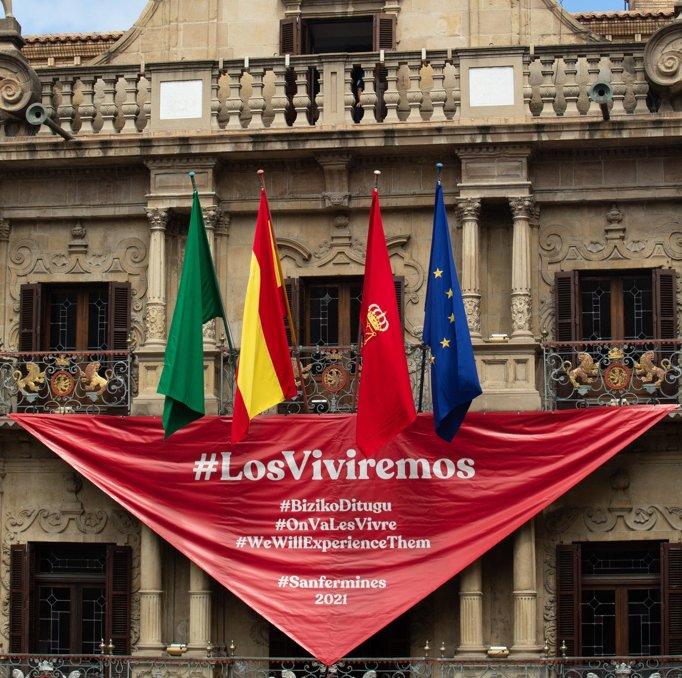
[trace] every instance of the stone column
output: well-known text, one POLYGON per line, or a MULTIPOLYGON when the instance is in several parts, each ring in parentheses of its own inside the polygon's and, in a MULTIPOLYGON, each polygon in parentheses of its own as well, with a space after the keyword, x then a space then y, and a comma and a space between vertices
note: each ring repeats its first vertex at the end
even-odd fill
POLYGON ((147 525, 142 525, 141 532, 140 593, 140 637, 137 652, 145 654, 162 652, 163 647, 161 636, 162 614, 162 573, 161 540, 147 525))
POLYGON ((511 312, 512 322, 512 340, 525 341, 532 339, 531 318, 532 307, 531 286, 530 218, 534 200, 530 197, 509 198, 513 219, 511 312))
POLYGON ((206 655, 210 639, 211 623, 211 596, 209 576, 191 561, 190 566, 190 587, 189 596, 190 600, 189 619, 189 634, 188 653, 196 655, 206 655))
POLYGON ((458 201, 457 206, 458 215, 462 230, 462 259, 461 282, 463 300, 467 316, 468 323, 472 339, 481 339, 480 304, 479 243, 479 219, 481 204, 479 199, 466 198, 458 201))
POLYGON ((165 236, 169 215, 169 209, 147 209, 147 215, 150 225, 150 236, 148 274, 148 295, 145 319, 145 346, 158 348, 165 346, 166 336, 166 248, 165 236))
POLYGON ((540 647, 537 643, 536 635, 537 631, 537 602, 534 523, 531 519, 514 534, 513 571, 513 604, 514 608, 513 627, 513 643, 511 651, 517 654, 525 654, 538 652, 540 647))
POLYGON ((482 580, 482 566, 480 558, 460 574, 460 644, 458 648, 458 654, 464 654, 472 656, 484 656, 485 648, 483 642, 483 616, 482 611, 483 603, 482 580))

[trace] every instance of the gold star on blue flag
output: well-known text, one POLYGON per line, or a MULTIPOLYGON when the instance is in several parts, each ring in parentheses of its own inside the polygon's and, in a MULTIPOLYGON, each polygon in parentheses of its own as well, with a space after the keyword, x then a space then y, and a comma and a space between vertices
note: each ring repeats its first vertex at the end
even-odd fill
POLYGON ((460 288, 455 267, 441 183, 439 179, 436 186, 433 231, 428 282, 425 309, 424 342, 429 345, 432 354, 431 367, 431 378, 435 428, 438 435, 448 441, 453 439, 468 410, 473 399, 482 393, 477 373, 473 349, 460 288))

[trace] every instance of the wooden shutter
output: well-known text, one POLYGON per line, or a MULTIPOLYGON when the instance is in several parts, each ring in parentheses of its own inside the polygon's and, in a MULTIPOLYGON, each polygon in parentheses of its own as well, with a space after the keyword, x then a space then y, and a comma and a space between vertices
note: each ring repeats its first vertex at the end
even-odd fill
MULTIPOLYGON (((300 318, 301 311, 300 298, 300 282, 298 278, 285 278, 284 282, 285 286, 285 290, 290 307, 295 326, 295 333, 299 345, 303 343, 303 338, 300 331, 301 327, 300 318)), ((287 335, 287 339, 290 346, 292 345, 292 337, 288 319, 286 317, 285 322, 287 335)))
POLYGON ((107 638, 111 639, 114 645, 114 654, 125 655, 130 654, 130 624, 132 576, 131 577, 132 561, 131 550, 129 546, 107 545, 107 638))
POLYGON ((578 271, 562 271, 555 274, 555 341, 560 342, 576 341, 578 337, 579 319, 579 304, 578 271))
POLYGON ((405 280, 403 276, 394 276, 394 284, 399 315, 402 327, 404 327, 404 294, 405 280))
POLYGON ((111 282, 109 286, 109 337, 108 346, 109 350, 124 351, 128 350, 128 342, 131 326, 131 288, 130 283, 126 283, 111 282))
POLYGON ((30 579, 29 556, 29 550, 27 545, 12 545, 10 553, 9 630, 9 652, 15 654, 28 654, 29 601, 29 585, 30 579))
POLYGON ((663 543, 661 547, 663 616, 663 640, 662 655, 677 655, 682 654, 682 544, 663 543))
POLYGON ((301 38, 300 21, 299 17, 288 17, 280 20, 280 54, 286 54, 297 55, 301 53, 301 38))
POLYGON ((42 285, 39 283, 35 284, 27 284, 21 285, 20 290, 19 332, 18 347, 19 352, 34 352, 40 350, 41 307, 42 289, 42 285))
POLYGON ((394 50, 396 47, 396 15, 380 13, 374 16, 373 23, 373 51, 378 51, 382 49, 387 50, 394 50))
POLYGON ((570 544, 568 545, 557 545, 556 558, 556 636, 557 654, 561 654, 561 645, 565 642, 567 656, 579 656, 581 650, 580 637, 580 544, 570 544))
POLYGON ((653 269, 653 276, 655 333, 655 339, 671 339, 677 337, 676 273, 673 269, 653 269))

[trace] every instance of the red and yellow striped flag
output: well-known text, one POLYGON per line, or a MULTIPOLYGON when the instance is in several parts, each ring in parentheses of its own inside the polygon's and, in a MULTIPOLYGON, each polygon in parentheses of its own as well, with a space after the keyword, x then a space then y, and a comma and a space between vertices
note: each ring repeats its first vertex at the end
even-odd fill
POLYGON ((244 306, 240 353, 231 434, 232 442, 236 443, 243 439, 248 431, 250 420, 258 414, 289 398, 294 397, 297 393, 287 339, 284 320, 287 314, 287 306, 280 263, 274 239, 266 193, 264 187, 261 192, 250 266, 250 272, 244 306))

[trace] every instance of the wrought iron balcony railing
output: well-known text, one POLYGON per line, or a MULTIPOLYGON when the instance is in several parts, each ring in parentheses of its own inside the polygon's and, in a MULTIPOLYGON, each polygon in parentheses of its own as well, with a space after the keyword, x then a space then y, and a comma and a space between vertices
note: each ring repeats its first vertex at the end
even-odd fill
POLYGON ((573 342, 563 343, 551 342, 543 344, 544 382, 544 403, 546 409, 556 409, 608 405, 673 403, 682 403, 682 339, 667 340, 636 340, 573 342))
POLYGON ((628 657, 513 659, 488 659, 474 660, 443 657, 373 658, 359 658, 343 659, 328 667, 311 658, 213 656, 206 658, 191 658, 163 656, 67 655, 0 655, 0 674, 5 678, 134 678, 141 676, 172 678, 452 678, 600 678, 679 678, 682 674, 682 657, 628 657))
POLYGON ((129 352, 98 351, 94 352, 55 352, 33 353, 0 352, 0 413, 5 414, 12 412, 45 413, 128 414, 131 406, 133 353, 129 352))
MULTIPOLYGON (((345 346, 307 346, 292 350, 291 357, 299 393, 295 398, 280 405, 276 411, 283 414, 304 414, 306 398, 309 413, 343 413, 354 412, 356 408, 358 380, 361 363, 357 345, 345 346)), ((428 353, 428 346, 406 344, 405 348, 415 405, 420 412, 432 410, 428 353)), ((231 414, 234 394, 234 367, 237 356, 224 349, 221 354, 220 379, 220 414, 231 414)))

